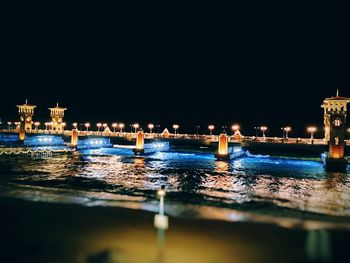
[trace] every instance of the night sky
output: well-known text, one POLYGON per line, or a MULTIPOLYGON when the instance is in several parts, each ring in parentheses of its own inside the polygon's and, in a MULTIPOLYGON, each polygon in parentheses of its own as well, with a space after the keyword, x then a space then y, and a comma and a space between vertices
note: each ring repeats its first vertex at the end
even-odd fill
POLYGON ((282 126, 291 125, 295 135, 302 136, 308 124, 322 125, 322 112, 320 106, 324 98, 334 95, 338 87, 342 96, 350 96, 349 17, 344 8, 317 5, 307 6, 258 6, 252 4, 248 7, 228 6, 184 6, 180 7, 147 5, 134 3, 129 6, 89 6, 85 4, 62 6, 26 5, 8 7, 1 26, 2 57, 0 118, 4 121, 17 119, 16 104, 23 103, 27 99, 38 106, 35 119, 44 122, 49 120, 49 108, 57 103, 68 108, 65 121, 115 122, 121 121, 125 123, 139 122, 145 127, 149 121, 169 128, 174 122, 180 125, 180 132, 196 132, 196 125, 201 125, 201 132, 207 132, 207 125, 213 123, 217 128, 234 123, 240 123, 245 134, 254 134, 253 126, 268 125, 270 134, 280 136, 282 126))

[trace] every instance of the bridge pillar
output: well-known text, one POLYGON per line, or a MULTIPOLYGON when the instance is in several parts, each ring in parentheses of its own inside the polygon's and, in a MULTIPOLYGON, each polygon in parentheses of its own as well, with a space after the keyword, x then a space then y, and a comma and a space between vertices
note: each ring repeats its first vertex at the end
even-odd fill
POLYGON ((72 131, 71 140, 71 145, 75 147, 78 145, 78 131, 77 129, 73 129, 72 131))
POLYGON ((348 162, 344 155, 345 143, 346 125, 346 121, 347 105, 350 101, 350 98, 340 97, 337 90, 337 96, 325 99, 321 107, 324 108, 325 114, 325 120, 327 117, 327 123, 325 122, 326 129, 328 128, 326 124, 329 124, 329 151, 323 158, 324 163, 327 171, 336 172, 345 172, 348 162))
POLYGON ((225 130, 219 135, 218 142, 218 152, 214 155, 217 160, 226 160, 230 159, 230 154, 228 151, 228 137, 225 130))
POLYGON ((24 129, 20 129, 19 132, 19 139, 22 143, 25 139, 25 130, 24 129))
POLYGON ((136 137, 136 148, 133 149, 134 154, 137 155, 144 154, 144 133, 142 129, 140 129, 137 134, 136 137))

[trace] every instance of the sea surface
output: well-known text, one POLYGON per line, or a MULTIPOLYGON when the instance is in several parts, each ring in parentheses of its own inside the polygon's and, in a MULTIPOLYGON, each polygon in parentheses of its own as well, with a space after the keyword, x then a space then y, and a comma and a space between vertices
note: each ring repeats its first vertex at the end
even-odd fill
POLYGON ((62 203, 72 203, 87 206, 118 206, 157 212, 159 203, 156 193, 159 188, 164 186, 166 190, 165 203, 165 211, 169 216, 185 218, 196 218, 217 219, 229 221, 249 221, 266 222, 288 227, 300 227, 308 229, 319 228, 343 228, 350 229, 350 171, 346 174, 325 172, 320 159, 288 158, 264 155, 248 155, 247 157, 227 162, 216 161, 211 153, 169 152, 161 152, 143 157, 134 157, 129 149, 106 148, 94 150, 84 150, 73 154, 46 156, 13 156, 0 158, 0 196, 21 198, 26 200, 62 203))

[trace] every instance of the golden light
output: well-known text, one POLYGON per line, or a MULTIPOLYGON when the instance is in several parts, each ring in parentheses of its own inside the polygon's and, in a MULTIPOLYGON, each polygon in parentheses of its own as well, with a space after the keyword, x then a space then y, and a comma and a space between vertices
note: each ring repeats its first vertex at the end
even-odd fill
POLYGON ((99 129, 102 125, 102 123, 97 123, 96 125, 99 129))
POLYGON ((61 127, 65 127, 66 125, 66 123, 64 122, 60 124, 63 126, 61 127))
POLYGON ((133 128, 138 129, 139 128, 139 124, 138 123, 134 123, 132 126, 133 128))
POLYGON ((291 131, 291 127, 287 126, 288 127, 284 127, 284 131, 289 132, 291 131))
MULTIPOLYGON (((77 129, 73 129, 75 130, 72 130, 71 139, 71 143, 73 146, 77 146, 78 142, 78 133, 77 129)), ((73 123, 73 125, 74 127, 74 124, 78 124, 77 123, 73 123)))
POLYGON ((109 125, 107 123, 103 123, 103 127, 105 128, 109 125))
POLYGON ((210 131, 210 135, 212 135, 212 131, 216 128, 215 127, 214 125, 209 125, 208 128, 210 131))
POLYGON ((117 127, 117 123, 112 123, 112 127, 115 128, 117 127))
POLYGON ((218 154, 223 155, 227 155, 228 153, 228 138, 226 134, 220 134, 219 136, 218 153, 218 154))
POLYGON ((72 124, 74 128, 77 128, 78 122, 77 124, 76 122, 72 124))
POLYGON ((38 129, 38 127, 40 124, 40 122, 34 122, 35 129, 38 129))
POLYGON ((86 127, 86 131, 88 131, 89 126, 90 128, 90 123, 88 122, 83 125, 86 127))
POLYGON ((173 126, 172 126, 174 130, 174 134, 176 135, 177 134, 177 130, 179 127, 179 125, 177 124, 173 124, 173 126))
POLYGON ((312 133, 317 131, 317 128, 313 126, 309 126, 307 129, 307 131, 312 133))
POLYGON ((136 139, 136 148, 139 149, 143 149, 144 147, 144 134, 142 130, 141 130, 139 131, 138 131, 136 139))
POLYGON ((231 129, 234 131, 236 131, 240 129, 240 126, 237 124, 235 124, 231 126, 231 129))
POLYGON ((165 190, 162 188, 161 188, 157 191, 157 195, 160 197, 164 197, 166 194, 165 190))
POLYGON ((336 159, 340 159, 344 157, 344 147, 340 146, 332 146, 330 149, 330 157, 336 159))
POLYGON ((149 123, 148 126, 148 127, 150 131, 151 134, 152 132, 153 127, 154 129, 154 124, 153 123, 149 123))
POLYGON ((122 132, 124 127, 124 123, 119 123, 118 127, 120 128, 120 132, 122 132))
POLYGON ((260 129, 262 131, 266 131, 267 130, 267 126, 261 126, 260 129))

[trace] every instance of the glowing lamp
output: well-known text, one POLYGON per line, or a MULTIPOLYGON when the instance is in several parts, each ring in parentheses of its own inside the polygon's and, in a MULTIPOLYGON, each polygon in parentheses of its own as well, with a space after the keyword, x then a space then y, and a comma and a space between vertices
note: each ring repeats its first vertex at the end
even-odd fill
POLYGON ((231 129, 234 131, 236 131, 240 129, 240 126, 237 124, 235 124, 231 126, 231 129))
POLYGON ((149 125, 148 123, 148 127, 150 131, 151 134, 154 127, 154 124, 150 123, 149 125))
POLYGON ((159 197, 163 197, 167 194, 166 193, 164 188, 160 188, 157 192, 157 194, 159 197))
POLYGON ((214 125, 209 125, 208 128, 210 131, 210 135, 212 135, 212 131, 216 128, 215 127, 214 125))
POLYGON ((337 159, 345 158, 344 157, 344 147, 339 145, 337 146, 333 145, 330 149, 330 158, 337 159))

